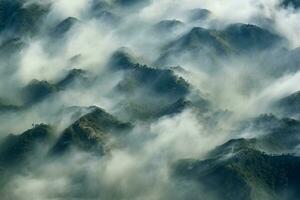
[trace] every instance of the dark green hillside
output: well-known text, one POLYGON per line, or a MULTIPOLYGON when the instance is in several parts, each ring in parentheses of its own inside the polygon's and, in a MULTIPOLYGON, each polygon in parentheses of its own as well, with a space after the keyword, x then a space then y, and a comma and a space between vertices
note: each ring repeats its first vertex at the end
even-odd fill
POLYGON ((89 85, 94 79, 90 73, 81 69, 72 69, 66 73, 64 77, 55 82, 50 82, 43 80, 42 81, 38 80, 33 80, 27 85, 22 89, 21 94, 22 99, 25 105, 31 105, 42 101, 48 97, 52 95, 54 95, 60 91, 67 89, 72 86, 88 87, 88 83, 89 85))
POLYGON ((190 32, 166 46, 165 49, 169 51, 184 51, 195 50, 212 51, 212 53, 222 54, 220 55, 242 52, 248 52, 254 50, 263 50, 271 47, 275 45, 281 41, 280 37, 266 30, 254 25, 246 24, 232 24, 222 31, 206 29, 198 27, 193 28, 190 32))
POLYGON ((55 26, 51 32, 51 34, 50 32, 51 37, 56 38, 60 38, 62 37, 69 31, 78 23, 79 23, 79 20, 73 17, 69 17, 67 18, 55 26))
POLYGON ((222 30, 207 29, 200 27, 195 27, 189 32, 165 45, 162 51, 162 53, 157 60, 156 63, 161 64, 169 63, 170 62, 176 64, 182 60, 186 61, 193 60, 197 63, 207 63, 204 65, 217 65, 217 60, 226 56, 239 55, 243 55, 261 52, 267 49, 275 47, 283 43, 283 39, 279 36, 267 30, 257 26, 249 24, 233 24, 222 30))
POLYGON ((120 133, 128 131, 133 126, 130 124, 121 122, 113 116, 107 113, 103 110, 99 108, 95 107, 93 111, 83 116, 64 131, 56 143, 52 148, 51 153, 57 155, 65 152, 71 149, 71 148, 75 148, 86 151, 91 151, 99 153, 101 155, 106 153, 109 149, 108 144, 111 138, 120 135, 121 137, 120 133))
POLYGON ((6 59, 11 57, 15 54, 17 53, 25 47, 26 45, 22 40, 18 38, 13 38, 15 39, 11 39, 5 40, 2 44, 1 42, 0 49, 0 56, 6 59))
POLYGON ((47 145, 49 145, 53 138, 53 130, 50 126, 43 124, 35 125, 33 128, 26 131, 20 135, 10 135, 4 139, 1 144, 0 149, 0 165, 11 166, 11 165, 17 167, 22 162, 26 160, 27 158, 32 157, 37 146, 41 148, 46 148, 47 145))
POLYGON ((50 6, 36 3, 24 4, 24 1, 20 0, 13 0, 15 1, 7 0, 2 0, 0 3, 0 32, 6 31, 18 36, 23 35, 32 35, 36 34, 39 30, 43 18, 49 10, 49 7, 50 6))
POLYGON ((125 71, 124 78, 122 81, 120 81, 116 88, 117 92, 121 93, 125 99, 120 103, 119 108, 121 113, 127 113, 127 117, 134 119, 149 119, 159 117, 163 114, 171 114, 171 109, 174 113, 184 108, 180 105, 176 106, 176 102, 180 99, 184 99, 189 94, 190 90, 190 85, 182 78, 176 76, 173 71, 147 67, 136 64, 132 69, 125 71), (180 106, 182 108, 171 108, 173 103, 176 107, 180 106))
MULTIPOLYGON (((241 199, 281 199, 284 197, 287 199, 296 199, 300 195, 298 189, 300 185, 300 158, 292 155, 269 155, 253 149, 252 146, 252 141, 242 140, 235 141, 231 141, 217 148, 214 153, 212 158, 208 158, 207 160, 180 160, 174 167, 174 176, 198 182, 205 190, 213 192, 217 197, 212 199, 236 200, 241 199), (288 191, 289 196, 286 195, 288 191)), ((203 199, 206 199, 205 194, 203 199)))
POLYGON ((158 117, 168 115, 174 115, 180 113, 186 109, 193 109, 193 110, 201 112, 202 114, 205 113, 210 110, 211 106, 210 102, 207 100, 203 98, 200 97, 196 100, 189 100, 182 98, 179 99, 175 102, 161 109, 158 115, 157 115, 158 117))
POLYGON ((189 93, 189 84, 182 78, 176 76, 171 70, 167 70, 151 68, 146 66, 136 65, 135 67, 126 73, 124 80, 119 83, 118 88, 119 90, 130 94, 136 92, 140 91, 141 88, 145 90, 140 92, 150 92, 147 94, 153 94, 160 95, 172 98, 175 100, 179 98, 183 97, 189 93))
POLYGON ((50 83, 46 81, 34 80, 32 80, 27 86, 23 88, 22 92, 22 96, 23 100, 26 105, 30 105, 41 101, 43 100, 50 95, 51 95, 59 91, 59 88, 54 84, 50 83))
POLYGON ((261 148, 268 151, 273 152, 295 152, 295 148, 299 145, 300 141, 300 122, 294 119, 286 118, 279 119, 273 115, 262 115, 258 117, 245 123, 239 132, 250 132, 254 133, 252 137, 256 137, 256 142, 259 146, 261 148))
POLYGON ((300 116, 300 92, 296 92, 294 93, 289 95, 285 97, 274 103, 273 107, 277 110, 280 114, 289 116, 293 116, 297 117, 300 116))
POLYGON ((225 54, 226 54, 234 50, 222 35, 223 34, 215 30, 210 30, 198 27, 195 27, 187 34, 177 40, 176 40, 172 42, 164 48, 168 51, 176 52, 193 51, 212 51, 212 53, 225 54))
POLYGON ((61 89, 65 89, 69 86, 76 85, 84 86, 88 86, 89 82, 90 84, 92 80, 93 79, 91 74, 88 72, 84 70, 80 69, 73 69, 69 71, 68 72, 61 80, 60 80, 56 83, 57 87, 58 87, 61 89))
POLYGON ((111 69, 116 70, 122 70, 133 69, 138 63, 137 58, 134 57, 129 49, 125 47, 123 47, 114 52, 109 60, 108 65, 111 69))
POLYGON ((249 24, 233 24, 228 27, 223 31, 222 32, 224 35, 226 41, 237 50, 239 51, 243 51, 264 50, 272 47, 281 42, 281 37, 270 32, 269 31, 257 26, 249 24))

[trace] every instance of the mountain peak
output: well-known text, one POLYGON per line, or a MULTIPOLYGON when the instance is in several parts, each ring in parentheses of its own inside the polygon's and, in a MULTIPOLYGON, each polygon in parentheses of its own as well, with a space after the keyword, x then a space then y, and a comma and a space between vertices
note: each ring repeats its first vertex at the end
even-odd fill
POLYGON ((37 146, 42 145, 48 144, 52 141, 53 137, 53 129, 51 126, 44 124, 36 124, 38 125, 33 125, 33 127, 20 135, 15 135, 11 134, 5 139, 1 145, 0 150, 0 164, 3 165, 8 165, 15 164, 18 162, 22 162, 27 159, 26 158, 32 156, 29 154, 33 153, 34 150, 37 146))
POLYGON ((112 137, 116 137, 115 132, 125 132, 132 128, 132 124, 122 122, 102 109, 98 107, 94 106, 91 112, 83 116, 63 131, 61 136, 53 147, 51 153, 55 155, 61 154, 74 148, 81 150, 95 152, 101 154, 99 155, 105 154, 109 147, 106 145, 112 137))

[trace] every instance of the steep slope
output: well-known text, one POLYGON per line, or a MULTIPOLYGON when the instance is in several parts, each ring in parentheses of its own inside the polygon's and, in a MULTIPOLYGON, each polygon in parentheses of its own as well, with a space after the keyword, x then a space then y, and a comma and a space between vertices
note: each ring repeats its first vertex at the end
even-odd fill
POLYGON ((78 87, 88 87, 88 86, 94 79, 94 77, 88 72, 81 69, 72 69, 66 73, 64 77, 63 77, 57 81, 47 82, 49 81, 42 80, 38 80, 34 79, 27 85, 23 88, 22 87, 21 95, 24 105, 32 105, 36 103, 40 102, 49 97, 52 95, 54 95, 60 91, 65 90, 71 87, 71 86, 78 87))
POLYGON ((247 199, 251 200, 258 199, 282 199, 293 200, 299 198, 300 176, 298 172, 300 168, 300 158, 292 154, 298 153, 297 147, 300 143, 300 122, 296 120, 287 118, 280 119, 271 114, 269 115, 262 115, 241 124, 242 129, 237 132, 250 132, 253 138, 243 139, 245 138, 233 139, 217 147, 208 153, 202 160, 192 159, 180 160, 174 166, 173 176, 186 181, 196 182, 201 190, 207 191, 207 194, 198 199, 205 199, 209 198, 214 199, 247 199))
MULTIPOLYGON (((300 158, 292 155, 269 155, 254 149, 251 141, 241 140, 231 141, 217 148, 212 156, 205 160, 182 160, 177 163, 174 168, 174 175, 188 180, 196 181, 199 185, 199 187, 204 187, 208 194, 213 191, 214 195, 211 199, 224 199, 228 200, 239 199, 297 199, 299 196, 299 192, 297 189, 300 185, 300 175, 299 171, 300 167, 300 158)), ((204 195, 203 199, 210 197, 204 195)))
POLYGON ((175 115, 179 113, 180 113, 186 109, 190 109, 198 112, 201 114, 203 114, 211 110, 211 103, 207 100, 201 97, 196 98, 198 99, 189 100, 189 98, 181 98, 179 99, 175 102, 171 104, 164 106, 166 107, 161 108, 160 112, 155 116, 158 117, 169 115, 175 115))
POLYGON ((131 128, 131 124, 121 122, 113 116, 107 113, 102 109, 95 107, 92 112, 88 113, 72 124, 71 126, 64 130, 62 134, 56 143, 53 147, 51 151, 52 154, 57 155, 62 154, 74 148, 81 150, 95 152, 101 155, 105 154, 109 149, 109 144, 110 140, 114 137, 121 136, 121 133, 127 131, 131 128))
POLYGON ((107 66, 113 70, 123 70, 132 69, 138 64, 138 60, 137 59, 133 54, 130 49, 124 47, 115 51, 111 56, 111 57, 108 62, 107 66))
POLYGON ((47 97, 59 91, 59 88, 54 84, 50 83, 46 81, 34 80, 32 80, 27 86, 22 89, 22 91, 21 95, 25 105, 31 105, 35 103, 39 102, 43 100, 47 97))
POLYGON ((148 66, 135 65, 129 70, 125 71, 124 77, 122 81, 120 81, 116 88, 117 92, 124 96, 124 98, 118 106, 119 112, 122 116, 122 113, 127 113, 127 117, 134 119, 150 119, 154 117, 159 117, 165 112, 162 110, 165 110, 180 99, 184 99, 188 95, 190 91, 190 85, 182 78, 177 76, 170 70, 165 70, 154 68, 146 67, 148 66))
POLYGON ((198 62, 206 62, 209 64, 214 64, 215 60, 219 59, 220 57, 232 55, 243 55, 255 52, 259 52, 279 45, 283 41, 281 37, 255 25, 245 24, 233 24, 222 30, 207 29, 199 27, 195 27, 189 32, 181 37, 176 39, 165 46, 162 51, 162 55, 158 58, 157 62, 158 64, 162 63, 163 64, 169 61, 177 63, 182 59, 187 61, 192 60, 196 60, 198 62))
POLYGON ((273 106, 276 111, 282 115, 287 116, 299 118, 300 116, 300 92, 296 92, 294 93, 289 95, 275 102, 273 106))
POLYGON ((134 93, 140 89, 144 89, 140 92, 148 92, 151 94, 157 94, 175 99, 182 97, 188 94, 189 90, 189 84, 182 78, 178 77, 170 70, 165 70, 152 68, 145 66, 137 65, 131 70, 126 73, 125 79, 120 82, 118 86, 118 90, 128 93, 134 93))
POLYGON ((1 59, 2 57, 6 59, 7 59, 11 57, 17 53, 27 45, 20 39, 18 38, 14 38, 12 39, 8 39, 1 43, 0 47, 0 51, 1 59))
POLYGON ((20 38, 11 38, 9 37, 8 39, 4 39, 0 44, 0 61, 2 66, 1 67, 1 72, 4 75, 10 76, 10 74, 15 72, 17 70, 18 62, 22 54, 22 50, 26 48, 27 47, 27 43, 20 38))
POLYGON ((87 71, 80 69, 73 69, 69 71, 68 71, 66 75, 60 80, 55 84, 61 89, 65 89, 68 87, 73 85, 88 86, 88 84, 90 84, 93 79, 92 75, 87 71))
POLYGON ((60 38, 62 37, 69 31, 78 23, 79 23, 79 20, 73 17, 69 17, 67 18, 55 26, 50 33, 50 36, 54 38, 60 38))
POLYGON ((245 133, 254 133, 252 134, 256 139, 256 143, 259 147, 265 151, 278 153, 283 152, 287 152, 294 153, 298 150, 296 149, 300 142, 300 133, 299 135, 300 127, 300 122, 294 119, 288 118, 281 118, 283 119, 278 118, 273 115, 263 115, 248 121, 243 124, 241 130, 238 132, 245 133))
POLYGON ((8 32, 16 36, 25 35, 32 35, 36 34, 39 30, 39 26, 41 25, 41 21, 46 14, 49 10, 49 5, 34 3, 25 4, 25 1, 19 0, 12 1, 8 0, 2 0, 0 3, 0 32, 8 32))
POLYGON ((221 33, 215 30, 204 29, 204 28, 199 27, 195 27, 187 34, 178 39, 171 43, 165 48, 169 51, 171 51, 170 50, 174 52, 179 51, 198 50, 201 51, 212 51, 215 53, 225 54, 229 51, 231 51, 231 47, 229 42, 228 44, 224 37, 223 39, 221 33))
POLYGON ((41 124, 39 125, 35 125, 33 128, 26 131, 20 135, 12 135, 12 134, 5 138, 1 145, 0 150, 0 166, 12 166, 19 167, 21 162, 26 161, 26 159, 35 155, 35 152, 37 145, 45 150, 46 146, 50 144, 53 138, 53 129, 49 125, 41 124))
POLYGON ((272 33, 267 30, 264 29, 254 25, 248 24, 233 24, 226 28, 223 32, 224 35, 227 40, 236 49, 240 51, 244 51, 263 50, 270 48, 274 46, 282 40, 279 36, 272 33))
POLYGON ((263 50, 271 47, 277 44, 281 39, 280 37, 266 30, 254 25, 246 24, 232 24, 225 29, 220 31, 216 30, 211 30, 198 27, 193 28, 190 32, 178 40, 175 41, 167 46, 167 49, 182 49, 182 50, 198 48, 202 49, 207 48, 211 48, 215 53, 225 54, 233 52, 248 51, 257 50, 263 50))

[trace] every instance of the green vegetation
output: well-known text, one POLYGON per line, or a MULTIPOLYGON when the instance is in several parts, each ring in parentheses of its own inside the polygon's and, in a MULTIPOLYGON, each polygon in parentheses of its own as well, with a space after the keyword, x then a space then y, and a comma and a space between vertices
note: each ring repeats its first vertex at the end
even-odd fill
POLYGON ((24 162, 29 157, 33 156, 35 148, 38 146, 45 148, 47 144, 51 143, 53 136, 53 129, 49 125, 43 124, 38 125, 34 125, 33 128, 26 131, 20 135, 15 135, 11 134, 1 143, 0 148, 0 166, 8 166, 15 167, 19 166, 20 162, 24 162))
POLYGON ((85 115, 75 122, 69 127, 64 131, 54 146, 51 151, 52 154, 60 154, 70 150, 71 148, 75 148, 86 151, 92 151, 97 153, 101 155, 105 154, 110 148, 106 145, 112 137, 117 136, 121 136, 120 133, 128 131, 133 126, 130 124, 121 122, 113 116, 107 113, 103 110, 99 108, 95 107, 92 112, 85 115))
POLYGON ((54 84, 52 84, 46 81, 41 81, 34 79, 36 80, 32 80, 24 89, 23 87, 22 96, 24 100, 25 104, 26 105, 30 105, 39 102, 44 99, 50 95, 55 93, 59 91, 59 88, 54 84))
POLYGON ((111 69, 116 70, 125 70, 134 68, 137 64, 138 63, 137 59, 133 56, 131 54, 130 50, 126 48, 121 48, 114 52, 109 61, 108 65, 111 69))
POLYGON ((237 131, 241 132, 245 131, 257 133, 256 140, 256 145, 262 149, 269 152, 294 152, 296 148, 300 141, 299 133, 300 129, 300 122, 294 119, 286 118, 280 119, 270 114, 268 115, 262 115, 258 117, 243 123, 242 128, 237 131))
POLYGON ((175 164, 174 169, 174 175, 177 177, 181 177, 189 180, 193 180, 199 183, 199 187, 203 187, 208 191, 214 191, 217 195, 217 199, 233 200, 242 199, 281 199, 285 194, 285 192, 289 192, 290 196, 286 199, 293 199, 300 193, 297 189, 300 185, 300 158, 292 155, 269 155, 252 148, 254 140, 241 140, 233 140, 217 148, 213 154, 213 157, 210 157, 206 160, 182 160, 175 164))
POLYGON ((56 39, 56 38, 60 38, 64 36, 68 31, 70 31, 73 26, 79 22, 79 20, 73 17, 68 17, 68 18, 64 20, 55 26, 51 33, 49 34, 56 39))
POLYGON ((0 32, 7 31, 11 32, 18 36, 23 35, 28 35, 32 36, 38 32, 41 20, 45 16, 49 10, 49 5, 40 4, 36 3, 24 4, 24 1, 20 0, 13 1, 7 0, 2 0, 0 3, 0 32))
POLYGON ((257 26, 246 24, 233 24, 228 27, 224 30, 220 31, 216 30, 205 29, 200 27, 195 27, 188 33, 177 40, 173 41, 164 48, 167 52, 171 51, 172 53, 188 51, 199 51, 208 52, 220 55, 229 55, 233 53, 244 53, 255 50, 263 50, 271 47, 277 44, 281 41, 280 37, 268 31, 257 26))
POLYGON ((299 115, 300 111, 300 92, 296 92, 283 98, 278 101, 273 105, 275 109, 279 110, 277 111, 285 115, 291 116, 295 116, 299 115))
POLYGON ((148 92, 164 96, 168 96, 173 98, 174 100, 183 97, 189 93, 189 84, 182 78, 175 75, 172 70, 157 69, 139 65, 135 65, 130 71, 126 72, 127 73, 124 80, 119 83, 118 88, 121 91, 127 92, 131 93, 137 91, 137 89, 144 89, 144 92, 148 92))
POLYGON ((73 85, 86 87, 93 79, 91 75, 91 74, 86 71, 79 69, 72 69, 61 79, 56 82, 50 82, 43 80, 44 81, 36 80, 36 79, 31 81, 27 86, 22 89, 21 94, 24 104, 25 105, 32 105, 36 103, 40 102, 48 97, 55 94, 60 91, 66 89, 73 85))

